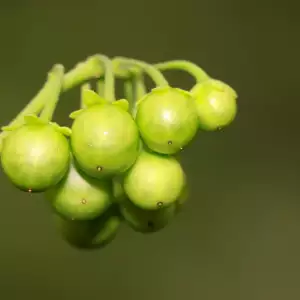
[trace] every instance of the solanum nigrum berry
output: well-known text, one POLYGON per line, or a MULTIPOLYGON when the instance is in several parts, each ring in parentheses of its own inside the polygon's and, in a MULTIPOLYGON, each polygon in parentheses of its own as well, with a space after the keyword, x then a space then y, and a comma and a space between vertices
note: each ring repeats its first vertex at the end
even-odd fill
POLYGON ((145 144, 153 151, 164 154, 175 154, 191 142, 197 132, 199 125, 195 103, 191 95, 187 92, 177 88, 167 87, 162 88, 156 88, 139 100, 137 104, 136 121, 142 138, 145 144))
POLYGON ((76 113, 72 127, 71 144, 73 153, 76 160, 81 169, 89 175, 96 178, 101 178, 119 174, 127 170, 135 161, 139 152, 140 142, 138 129, 131 115, 124 108, 126 102, 122 100, 113 102, 113 104, 105 103, 94 104, 76 113))
POLYGON ((237 111, 237 102, 236 104, 237 94, 231 87, 225 83, 215 79, 210 79, 197 84, 196 84, 191 91, 192 94, 195 99, 199 120, 200 128, 204 130, 211 131, 217 130, 229 125, 234 119, 236 115, 237 111))
POLYGON ((4 172, 15 186, 24 191, 33 192, 42 192, 55 185, 61 180, 68 170, 70 158, 70 150, 69 143, 64 134, 69 134, 68 128, 62 128, 54 123, 45 123, 35 116, 27 116, 25 119, 26 123, 20 127, 12 128, 2 128, 5 130, 13 130, 4 138, 1 156, 1 162, 4 172))
POLYGON ((149 210, 143 209, 135 205, 128 199, 124 199, 120 204, 120 211, 126 223, 133 229, 138 232, 145 233, 150 233, 158 231, 162 229, 167 226, 176 214, 176 206, 174 203, 166 207, 162 207, 161 209, 155 210, 149 210))
POLYGON ((83 173, 74 162, 70 166, 69 170, 65 178, 52 188, 46 191, 46 196, 49 201, 56 212, 65 218, 75 220, 91 220, 101 215, 110 207, 113 202, 113 190, 112 181, 107 179, 98 180, 83 173))
POLYGON ((72 246, 76 248, 89 250, 102 248, 108 244, 113 241, 116 236, 121 223, 121 219, 119 214, 115 207, 110 207, 104 214, 92 220, 78 221, 80 220, 71 220, 65 219, 59 215, 55 215, 59 231, 65 241, 72 246))
POLYGON ((179 162, 174 157, 151 153, 144 151, 139 156, 134 165, 130 169, 124 177, 123 187, 128 198, 137 206, 143 209, 156 210, 168 206, 177 201, 180 196, 185 185, 185 174, 179 162))

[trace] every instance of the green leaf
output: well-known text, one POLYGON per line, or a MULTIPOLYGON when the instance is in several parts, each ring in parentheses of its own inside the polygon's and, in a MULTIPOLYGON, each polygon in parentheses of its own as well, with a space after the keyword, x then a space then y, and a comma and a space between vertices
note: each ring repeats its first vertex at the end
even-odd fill
POLYGON ((37 116, 33 114, 31 115, 24 116, 24 118, 25 124, 32 125, 45 125, 46 123, 37 116))
POLYGON ((112 102, 112 104, 118 106, 122 109, 126 111, 130 110, 129 109, 129 102, 125 99, 122 99, 112 102))
POLYGON ((86 109, 79 109, 81 110, 77 110, 71 113, 69 116, 71 119, 75 119, 86 109))
POLYGON ((68 127, 60 126, 56 123, 54 122, 49 123, 58 131, 64 135, 68 137, 70 136, 72 132, 70 128, 68 127))
POLYGON ((95 92, 92 90, 88 89, 84 89, 82 92, 82 99, 83 103, 87 108, 96 105, 109 103, 106 100, 101 97, 95 92))

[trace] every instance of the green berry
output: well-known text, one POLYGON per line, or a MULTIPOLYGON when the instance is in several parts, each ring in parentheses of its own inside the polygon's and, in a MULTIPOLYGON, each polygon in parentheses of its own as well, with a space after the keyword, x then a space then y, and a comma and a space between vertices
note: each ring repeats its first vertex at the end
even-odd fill
POLYGON ((180 196, 185 185, 185 174, 179 162, 174 158, 170 156, 164 156, 154 153, 142 152, 133 166, 124 177, 124 190, 129 199, 137 206, 143 209, 156 210, 170 205, 176 202, 180 196))
POLYGON ((149 233, 158 231, 166 227, 173 218, 176 212, 176 208, 175 203, 167 207, 164 207, 158 210, 148 210, 142 209, 134 204, 128 200, 124 200, 120 205, 120 211, 124 219, 129 226, 138 232, 145 233, 149 233))
POLYGON ((118 105, 106 104, 98 104, 90 107, 81 111, 73 122, 71 140, 71 144, 74 156, 80 167, 87 174, 95 178, 99 178, 116 175, 122 173, 132 166, 136 159, 138 154, 140 145, 138 129, 131 115, 118 105))
POLYGON ((103 180, 98 180, 85 174, 73 163, 70 167, 66 177, 54 187, 46 192, 46 196, 56 212, 67 219, 78 220, 91 220, 101 215, 109 208, 113 201, 113 189, 111 180, 101 179, 103 180))
POLYGON ((197 113, 194 100, 188 92, 175 88, 166 87, 154 89, 137 103, 136 121, 140 131, 141 136, 145 144, 153 151, 164 154, 175 154, 190 143, 196 134, 199 127, 197 113))
POLYGON ((228 85, 218 80, 213 79, 209 79, 209 80, 196 84, 191 91, 192 94, 195 99, 201 129, 209 131, 213 131, 227 126, 234 120, 237 113, 237 102, 236 104, 237 95, 235 91, 228 85))
POLYGON ((103 247, 113 241, 116 236, 121 223, 121 220, 116 210, 111 207, 105 214, 100 216, 96 219, 83 221, 73 220, 69 220, 65 219, 58 215, 55 216, 57 222, 58 228, 62 236, 67 243, 76 248, 83 249, 98 249, 103 247))
POLYGON ((70 157, 70 152, 68 140, 57 128, 58 125, 40 123, 37 121, 22 126, 12 131, 4 140, 1 155, 1 163, 5 173, 16 187, 24 191, 35 192, 42 192, 55 185, 61 180, 68 170, 70 157))

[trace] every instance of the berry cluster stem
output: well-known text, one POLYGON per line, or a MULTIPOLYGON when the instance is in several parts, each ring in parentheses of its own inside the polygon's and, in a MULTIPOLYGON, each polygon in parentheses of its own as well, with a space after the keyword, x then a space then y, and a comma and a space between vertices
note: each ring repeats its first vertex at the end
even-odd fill
POLYGON ((154 67, 161 71, 172 70, 181 70, 187 72, 194 77, 197 82, 202 82, 208 79, 210 79, 210 76, 201 68, 197 65, 189 61, 185 60, 174 60, 170 61, 154 64, 154 67))
POLYGON ((102 61, 104 69, 104 97, 107 101, 111 102, 115 101, 115 82, 114 71, 113 67, 112 62, 107 56, 98 54, 98 58, 102 61))
MULTIPOLYGON (((87 60, 82 62, 78 63, 75 67, 65 74, 63 81, 62 92, 65 92, 70 89, 80 84, 93 78, 100 78, 103 73, 103 65, 98 55, 94 55, 87 58, 87 60)), ((24 116, 31 114, 38 114, 43 108, 45 104, 44 91, 47 87, 49 81, 46 81, 42 88, 39 91, 32 99, 7 126, 16 126, 20 125, 24 123, 24 116)), ((0 132, 0 153, 1 151, 2 143, 5 136, 7 136, 8 132, 0 132)))
POLYGON ((85 90, 91 90, 91 86, 90 83, 85 83, 81 85, 81 91, 80 104, 80 108, 83 109, 85 108, 85 105, 83 99, 84 99, 84 95, 83 95, 85 90))
POLYGON ((142 61, 129 58, 121 57, 116 57, 113 59, 113 63, 114 69, 117 74, 121 72, 122 73, 123 72, 128 73, 128 70, 135 72, 139 70, 136 69, 141 69, 150 76, 155 83, 155 84, 160 87, 169 86, 169 84, 165 77, 163 75, 157 68, 152 65, 142 61))
POLYGON ((58 102, 60 97, 61 89, 62 89, 64 72, 64 68, 61 64, 56 64, 51 70, 48 74, 48 79, 44 89, 43 88, 43 93, 41 98, 42 100, 45 104, 45 106, 42 112, 41 111, 40 119, 47 122, 51 121, 58 102))

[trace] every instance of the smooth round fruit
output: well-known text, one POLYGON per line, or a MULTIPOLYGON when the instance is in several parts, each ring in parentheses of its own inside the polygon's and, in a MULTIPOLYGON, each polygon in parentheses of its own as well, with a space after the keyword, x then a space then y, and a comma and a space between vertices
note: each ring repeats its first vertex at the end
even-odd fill
POLYGON ((66 177, 54 187, 46 192, 46 196, 56 212, 67 219, 78 220, 91 220, 101 215, 109 208, 113 201, 113 188, 111 180, 104 179, 100 180, 90 177, 82 172, 73 162, 69 169, 69 171, 66 177))
POLYGON ((74 156, 81 169, 89 175, 96 178, 100 178, 119 174, 127 170, 135 161, 138 155, 140 143, 138 129, 131 115, 127 112, 115 105, 107 104, 93 106, 84 110, 73 122, 71 140, 71 144, 74 156))
POLYGON ((1 163, 4 171, 14 185, 23 191, 34 192, 42 192, 58 183, 63 177, 68 170, 70 158, 70 151, 68 141, 64 135, 55 129, 52 125, 30 124, 26 124, 11 132, 4 140, 1 155, 1 163))
POLYGON ((199 120, 200 124, 200 128, 204 130, 211 131, 217 130, 229 125, 234 119, 237 113, 237 102, 236 104, 237 95, 235 91, 228 85, 218 80, 212 79, 196 84, 191 91, 191 92, 195 99, 199 120))
POLYGON ((190 143, 197 133, 199 125, 195 102, 191 95, 187 92, 176 88, 167 87, 165 88, 158 88, 153 90, 138 102, 137 106, 136 121, 140 131, 141 136, 145 144, 153 151, 164 154, 175 154, 190 143))
POLYGON ((144 152, 141 153, 133 167, 128 171, 124 178, 124 188, 125 192, 131 201, 137 206, 143 209, 155 210, 175 203, 180 196, 185 185, 185 174, 179 162, 175 158, 168 156, 164 156, 154 153, 144 152))
POLYGON ((177 205, 173 204, 167 207, 164 207, 158 210, 146 210, 136 206, 132 202, 128 200, 124 200, 120 205, 120 211, 124 219, 129 226, 138 232, 145 233, 149 233, 158 231, 162 229, 168 225, 175 215, 176 211, 176 206, 177 205))
POLYGON ((65 241, 66 241, 72 246, 76 248, 83 249, 98 249, 103 247, 110 243, 116 236, 121 223, 121 219, 116 210, 111 208, 103 215, 93 220, 83 221, 77 221, 67 220, 58 215, 54 216, 57 218, 58 226, 60 232, 65 241))

